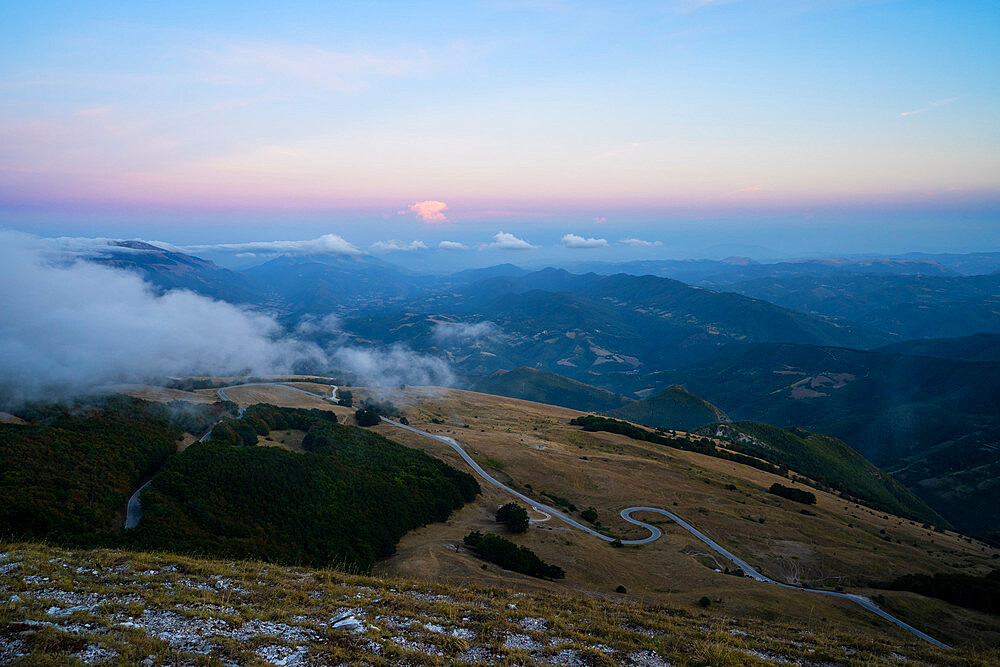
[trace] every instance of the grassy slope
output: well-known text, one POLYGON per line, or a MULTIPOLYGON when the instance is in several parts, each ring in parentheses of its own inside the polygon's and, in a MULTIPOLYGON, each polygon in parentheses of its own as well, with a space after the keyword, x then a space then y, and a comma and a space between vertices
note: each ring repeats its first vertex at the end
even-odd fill
MULTIPOLYGON (((919 524, 818 491, 814 517, 800 515, 799 506, 766 493, 770 485, 787 479, 727 461, 635 441, 610 433, 586 433, 567 423, 580 412, 557 407, 463 391, 413 387, 397 400, 408 405, 407 416, 417 428, 457 438, 494 476, 531 494, 545 491, 568 499, 581 508, 594 506, 604 531, 624 537, 645 537, 645 532, 618 519, 619 509, 639 503, 671 508, 773 578, 816 586, 842 585, 851 591, 876 594, 864 587, 868 581, 891 579, 904 573, 946 571, 984 574, 996 563, 995 550, 950 531, 939 533, 923 530, 919 524)), ((818 623, 831 632, 862 629, 876 636, 907 642, 906 635, 847 603, 717 574, 699 543, 668 521, 660 523, 665 537, 641 548, 614 549, 552 520, 535 523, 518 541, 546 560, 567 569, 567 579, 556 584, 480 566, 479 559, 454 548, 470 530, 497 530, 492 513, 510 497, 484 483, 482 495, 443 523, 421 527, 402 538, 395 555, 375 566, 376 574, 475 587, 514 587, 533 596, 552 592, 612 596, 617 585, 624 585, 633 599, 695 610, 693 603, 704 594, 715 600, 711 609, 729 618, 765 620, 776 623, 818 623)), ((904 593, 884 592, 888 602, 908 608, 901 615, 955 646, 1000 641, 1000 623, 994 618, 904 593), (927 604, 938 610, 930 627, 925 625, 927 604)), ((461 469, 462 460, 443 443, 383 424, 374 429, 406 445, 421 449, 461 469)), ((269 401, 313 399, 275 389, 269 401)), ((354 387, 357 398, 365 391, 354 387)))
POLYGON ((902 515, 941 525, 945 523, 943 519, 912 493, 844 443, 835 438, 798 429, 784 429, 757 422, 742 421, 731 424, 712 425, 698 431, 731 442, 736 450, 786 466, 813 479, 848 491, 853 496, 873 501, 875 505, 902 515))
POLYGON ((690 431, 711 423, 729 421, 728 417, 717 407, 694 395, 677 385, 673 385, 655 396, 632 403, 608 412, 610 416, 657 428, 664 428, 690 431))
POLYGON ((754 665, 775 659, 813 664, 850 662, 877 665, 898 664, 899 659, 946 665, 989 665, 1000 659, 997 651, 942 651, 915 640, 826 627, 819 633, 812 622, 789 624, 758 618, 733 619, 719 609, 675 608, 625 599, 550 593, 528 596, 505 587, 471 587, 382 578, 352 577, 336 571, 277 567, 254 562, 221 562, 169 555, 99 550, 75 553, 38 544, 0 544, 0 587, 19 598, 0 607, 0 661, 9 664, 64 664, 83 658, 138 664, 150 657, 157 664, 202 664, 208 657, 236 664, 276 664, 294 654, 315 664, 534 664, 556 660, 596 664, 754 665), (365 632, 355 633, 330 627, 330 619, 345 610, 364 622, 365 632))

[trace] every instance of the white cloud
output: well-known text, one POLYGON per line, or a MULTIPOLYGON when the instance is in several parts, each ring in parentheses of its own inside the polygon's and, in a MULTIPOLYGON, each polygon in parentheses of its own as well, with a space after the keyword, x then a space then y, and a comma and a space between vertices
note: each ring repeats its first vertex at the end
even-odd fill
POLYGON ((953 97, 940 100, 932 101, 928 103, 923 107, 917 109, 901 112, 899 116, 904 117, 911 116, 926 112, 935 108, 953 103, 959 99, 958 97, 953 97))
POLYGON ((537 246, 531 244, 526 241, 506 232, 501 231, 493 236, 494 242, 485 246, 487 248, 493 248, 513 250, 524 250, 537 248, 537 246))
POLYGON ((438 249, 449 250, 469 250, 468 246, 462 243, 453 241, 441 241, 438 245, 438 249))
POLYGON ((631 237, 620 240, 620 244, 636 247, 647 247, 662 246, 662 241, 649 241, 631 237))
POLYGON ((564 247, 576 249, 595 248, 608 246, 607 240, 603 238, 586 238, 573 234, 567 234, 562 237, 561 242, 564 247))
POLYGON ((487 321, 475 322, 477 323, 447 322, 440 322, 436 324, 433 333, 433 338, 440 344, 470 343, 486 337, 493 337, 499 334, 500 330, 493 322, 487 321))
MULTIPOLYGON (((243 253, 256 253, 290 255, 356 255, 363 254, 361 250, 338 235, 334 234, 327 234, 315 239, 296 241, 267 241, 240 243, 192 245, 177 248, 187 252, 222 251, 233 251, 243 253)), ((168 244, 157 242, 153 243, 162 247, 173 247, 168 244)))
POLYGON ((448 364, 442 359, 418 354, 404 347, 398 345, 382 350, 352 347, 339 347, 330 354, 333 365, 357 376, 363 385, 376 387, 390 387, 400 385, 422 385, 455 386, 455 377, 448 364))
POLYGON ((405 209, 399 211, 396 213, 403 215, 410 213, 414 214, 425 222, 433 224, 447 222, 447 217, 442 212, 448 208, 444 202, 430 200, 417 202, 410 205, 405 209))
POLYGON ((377 241, 370 246, 370 249, 375 252, 408 251, 413 251, 427 248, 426 244, 419 240, 415 240, 409 243, 405 243, 402 241, 394 239, 387 241, 377 241))
POLYGON ((295 330, 297 334, 304 335, 308 335, 318 333, 335 333, 340 332, 341 318, 337 315, 332 313, 320 318, 309 315, 304 316, 298 323, 295 330))
POLYGON ((143 381, 149 378, 176 375, 222 375, 283 373, 302 365, 325 369, 326 356, 318 346, 285 336, 279 324, 269 316, 181 290, 158 295, 136 274, 84 261, 51 261, 61 255, 65 243, 12 232, 0 232, 0 309, 5 315, 0 321, 0 396, 7 403, 36 399, 57 400, 90 392, 102 385, 143 381))

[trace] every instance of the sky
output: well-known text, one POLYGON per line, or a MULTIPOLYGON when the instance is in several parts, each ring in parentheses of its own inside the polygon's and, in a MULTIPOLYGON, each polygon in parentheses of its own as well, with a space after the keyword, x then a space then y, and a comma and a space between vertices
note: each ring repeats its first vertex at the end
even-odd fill
POLYGON ((767 255, 1000 250, 1000 14, 994 0, 951 2, 816 0, 667 0, 651 2, 471 1, 467 2, 253 3, 249 2, 7 3, 0 34, 0 227, 39 235, 145 238, 181 245, 307 240, 335 234, 364 252, 477 256, 505 250, 518 257, 559 253, 595 259, 709 254, 720 248, 767 255))

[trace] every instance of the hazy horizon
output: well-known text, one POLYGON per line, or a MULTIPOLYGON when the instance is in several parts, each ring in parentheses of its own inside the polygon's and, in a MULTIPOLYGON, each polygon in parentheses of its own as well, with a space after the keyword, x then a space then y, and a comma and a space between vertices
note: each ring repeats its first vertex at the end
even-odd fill
POLYGON ((42 2, 8 8, 0 34, 5 46, 0 62, 0 226, 42 235, 160 239, 177 245, 308 239, 335 233, 363 248, 392 242, 478 246, 502 231, 542 248, 558 245, 566 234, 608 243, 578 250, 620 258, 643 247, 619 245, 624 238, 660 244, 659 251, 690 257, 721 244, 761 246, 780 256, 1000 249, 1000 101, 995 84, 1000 73, 1000 19, 992 3, 690 0, 613 7, 593 2, 497 1, 462 4, 320 3, 278 10, 225 3, 79 6, 42 2))

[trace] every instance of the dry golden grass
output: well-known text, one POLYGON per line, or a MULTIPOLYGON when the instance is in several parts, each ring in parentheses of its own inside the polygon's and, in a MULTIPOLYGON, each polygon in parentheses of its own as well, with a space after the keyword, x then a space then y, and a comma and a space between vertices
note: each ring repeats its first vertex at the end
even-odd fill
MULTIPOLYGON (((644 537, 647 532, 621 520, 617 513, 626 506, 647 505, 670 508, 769 576, 814 587, 842 586, 861 593, 869 581, 890 579, 909 572, 951 571, 984 574, 996 563, 995 550, 952 533, 933 533, 908 520, 884 514, 819 491, 814 517, 800 514, 801 505, 765 493, 772 482, 789 480, 729 461, 640 442, 610 433, 587 433, 568 424, 578 411, 457 390, 431 394, 418 390, 406 397, 411 424, 429 432, 455 437, 494 476, 549 505, 555 504, 542 491, 570 500, 580 510, 592 506, 597 510, 602 532, 626 538, 644 537)), ((610 594, 621 584, 635 597, 688 607, 703 595, 722 600, 719 613, 787 620, 824 618, 843 627, 876 626, 890 633, 902 633, 852 604, 714 573, 716 559, 703 544, 663 517, 645 517, 664 531, 664 538, 642 547, 615 549, 554 519, 536 524, 519 541, 567 570, 567 581, 553 584, 517 577, 520 587, 571 589, 610 594)), ((512 580, 512 574, 482 567, 473 557, 453 548, 469 530, 498 530, 491 513, 510 496, 484 483, 484 495, 445 523, 428 526, 404 536, 396 555, 379 565, 377 572, 461 583, 486 584, 512 580)), ((942 628, 946 641, 982 641, 1000 630, 996 618, 941 604, 940 615, 957 619, 954 624, 930 624, 929 629, 942 628), (977 631, 962 636, 963 621, 969 613, 976 617, 977 631)), ((390 438, 428 452, 464 470, 464 463, 445 444, 383 424, 374 429, 390 438)))
POLYGON ((124 385, 111 388, 115 391, 138 398, 150 401, 167 402, 176 400, 197 403, 211 403, 220 400, 214 391, 208 392, 191 392, 169 388, 145 385, 124 385))
MULTIPOLYGON (((333 404, 327 400, 298 392, 279 385, 271 385, 257 386, 249 385, 229 388, 225 390, 226 395, 238 404, 244 406, 252 405, 258 403, 268 403, 284 407, 305 408, 313 408, 333 411, 340 417, 353 417, 353 410, 333 404)), ((216 390, 196 390, 199 394, 207 392, 216 396, 216 390)))
MULTIPOLYGON (((555 504, 543 491, 569 500, 580 510, 595 507, 602 532, 626 538, 644 537, 647 532, 620 519, 618 512, 627 506, 646 505, 670 508, 772 578, 813 587, 836 587, 867 594, 882 593, 901 618, 956 646, 994 642, 1000 637, 1000 623, 996 618, 908 594, 866 589, 868 582, 888 580, 910 572, 960 572, 983 575, 997 563, 998 551, 956 534, 930 532, 915 523, 816 491, 818 503, 810 508, 816 516, 802 515, 801 505, 765 493, 772 482, 789 480, 729 461, 641 442, 610 433, 587 433, 568 424, 578 411, 512 399, 456 390, 412 386, 389 399, 403 406, 412 426, 437 434, 452 436, 495 477, 549 505, 555 504)), ((845 631, 874 629, 898 642, 910 635, 850 603, 715 573, 714 568, 725 564, 696 539, 661 516, 642 517, 665 531, 661 540, 639 547, 618 549, 553 519, 533 523, 528 533, 514 539, 567 571, 565 582, 546 582, 487 566, 457 545, 470 530, 499 530, 492 513, 511 497, 484 482, 482 496, 455 514, 447 523, 428 525, 404 536, 395 555, 375 566, 379 575, 460 585, 511 586, 527 591, 566 591, 617 598, 616 586, 625 586, 628 599, 695 610, 694 603, 704 595, 715 601, 707 613, 711 617, 750 618, 783 623, 818 623, 845 631)), ((352 411, 294 391, 268 386, 227 389, 227 394, 242 405, 263 402, 290 407, 311 407, 334 410, 344 423, 353 423, 352 411)), ((448 446, 429 438, 384 424, 372 429, 392 439, 436 456, 464 471, 468 467, 448 446)), ((352 387, 357 402, 372 394, 363 388, 352 387)))

